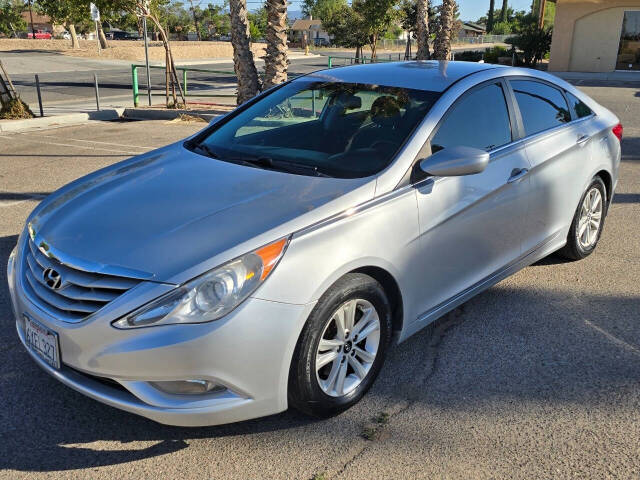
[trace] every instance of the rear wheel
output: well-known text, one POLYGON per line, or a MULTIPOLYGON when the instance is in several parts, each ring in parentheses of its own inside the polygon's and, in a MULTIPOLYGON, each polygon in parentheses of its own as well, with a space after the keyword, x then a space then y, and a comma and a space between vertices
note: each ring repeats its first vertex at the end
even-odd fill
POLYGON ((306 413, 317 416, 328 416, 344 411, 359 401, 375 380, 383 363, 390 340, 392 330, 390 305, 382 287, 375 279, 363 274, 347 274, 332 286, 321 298, 311 314, 303 330, 294 354, 289 377, 289 401, 292 406, 306 413))
POLYGON ((567 238, 567 244, 558 252, 565 257, 574 260, 579 260, 591 254, 596 247, 602 231, 607 210, 606 191, 605 185, 600 177, 595 177, 583 195, 574 216, 567 238))

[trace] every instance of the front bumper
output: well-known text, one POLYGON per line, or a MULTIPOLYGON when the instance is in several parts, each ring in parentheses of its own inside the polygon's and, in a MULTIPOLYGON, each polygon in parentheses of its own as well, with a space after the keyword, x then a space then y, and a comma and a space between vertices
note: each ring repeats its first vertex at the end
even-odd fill
POLYGON ((269 415, 286 410, 289 366, 299 334, 314 304, 295 305, 250 298, 222 320, 201 324, 160 326, 127 330, 119 330, 112 327, 110 321, 97 315, 77 324, 65 323, 49 316, 26 297, 21 288, 20 272, 13 255, 8 268, 9 286, 18 335, 24 345, 24 315, 28 315, 58 334, 62 368, 57 371, 27 348, 37 364, 64 384, 98 401, 151 419, 164 424, 184 426, 216 425, 269 415), (223 386, 226 390, 198 395, 168 394, 153 387, 149 382, 205 378, 223 386))

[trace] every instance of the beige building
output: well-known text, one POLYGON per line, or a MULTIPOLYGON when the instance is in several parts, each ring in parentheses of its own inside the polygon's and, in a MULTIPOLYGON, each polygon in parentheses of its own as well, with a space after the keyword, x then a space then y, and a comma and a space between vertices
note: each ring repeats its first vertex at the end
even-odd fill
POLYGON ((617 70, 633 70, 640 71, 640 0, 556 0, 556 12, 549 67, 553 71, 606 72, 617 70))

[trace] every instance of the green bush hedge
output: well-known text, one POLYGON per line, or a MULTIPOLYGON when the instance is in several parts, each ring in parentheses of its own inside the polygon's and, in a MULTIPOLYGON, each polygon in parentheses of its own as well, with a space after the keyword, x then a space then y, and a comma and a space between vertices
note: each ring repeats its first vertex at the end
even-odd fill
POLYGON ((509 52, 506 48, 499 46, 493 46, 495 47, 485 49, 484 58, 485 63, 498 64, 498 58, 501 57, 510 56, 509 52))
POLYGON ((483 59, 483 52, 477 51, 468 50, 466 51, 458 52, 454 52, 454 57, 456 61, 464 61, 477 62, 483 59))

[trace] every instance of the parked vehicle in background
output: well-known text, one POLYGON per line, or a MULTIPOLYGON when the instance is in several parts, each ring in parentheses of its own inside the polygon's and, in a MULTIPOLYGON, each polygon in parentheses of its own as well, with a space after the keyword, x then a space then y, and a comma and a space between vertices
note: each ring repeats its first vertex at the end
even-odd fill
POLYGON ((406 339, 473 296, 524 267, 556 251, 573 260, 585 258, 595 250, 617 185, 621 153, 622 126, 616 116, 568 83, 544 72, 478 63, 429 61, 371 64, 325 70, 297 78, 262 93, 188 139, 108 167, 69 184, 42 201, 30 216, 9 259, 7 276, 18 335, 34 360, 55 378, 95 400, 168 424, 191 426, 226 423, 277 413, 291 406, 318 417, 336 414, 355 404, 373 384, 391 345, 406 339))
POLYGON ((144 38, 136 32, 116 31, 105 32, 105 36, 110 40, 139 40, 144 38))
MULTIPOLYGON (((52 39, 52 34, 49 32, 41 30, 37 30, 35 33, 35 38, 37 39, 52 39)), ((32 39, 34 38, 34 36, 33 32, 29 31, 27 34, 27 38, 32 39)))
POLYGON ((317 47, 330 47, 331 45, 329 41, 327 39, 323 38, 317 38, 315 39, 314 40, 314 45, 317 47))

